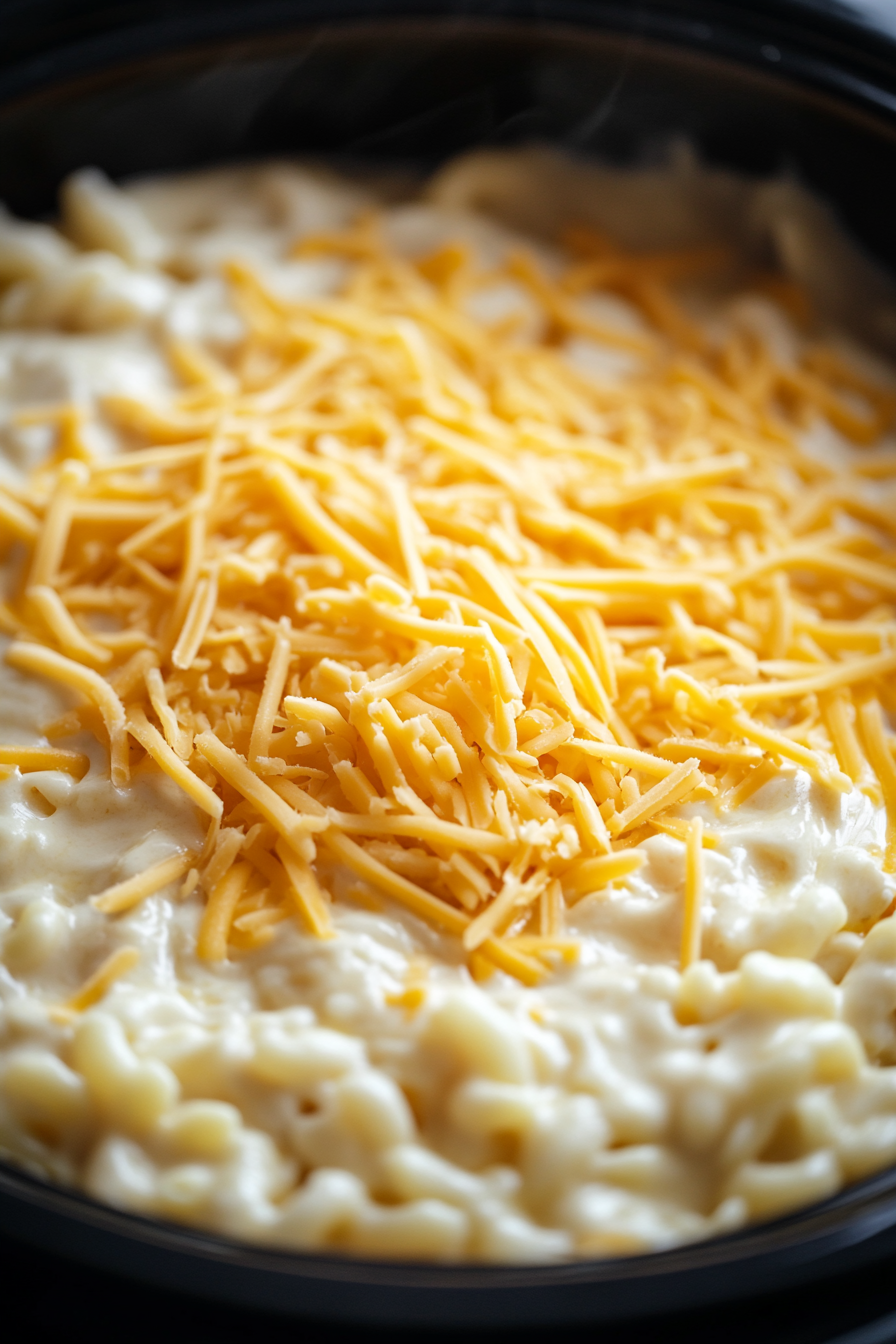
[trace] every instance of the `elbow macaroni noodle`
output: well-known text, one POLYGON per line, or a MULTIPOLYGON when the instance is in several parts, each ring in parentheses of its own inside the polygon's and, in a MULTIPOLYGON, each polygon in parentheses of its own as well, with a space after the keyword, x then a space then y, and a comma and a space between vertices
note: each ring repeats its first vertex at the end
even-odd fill
MULTIPOLYGON (((0 216, 0 526, 6 570, 0 703, 0 1152, 12 1162, 122 1208, 284 1248, 418 1259, 535 1262, 645 1252, 782 1215, 896 1161, 896 768, 888 715, 894 709, 893 374, 854 344, 801 330, 804 285, 756 275, 709 246, 701 197, 673 178, 603 177, 609 214, 623 219, 627 192, 677 192, 688 237, 638 239, 644 262, 581 228, 569 271, 550 237, 558 224, 597 219, 575 170, 529 154, 451 164, 421 200, 387 207, 356 185, 283 164, 116 186, 91 169, 62 189, 64 232, 0 216), (555 185, 558 220, 539 215, 538 177, 555 185), (728 266, 730 299, 698 281, 715 265, 728 266), (653 438, 675 421, 673 452, 653 438), (550 478, 564 470, 565 505, 550 478)), ((812 227, 812 208, 788 197, 795 239, 812 227)))

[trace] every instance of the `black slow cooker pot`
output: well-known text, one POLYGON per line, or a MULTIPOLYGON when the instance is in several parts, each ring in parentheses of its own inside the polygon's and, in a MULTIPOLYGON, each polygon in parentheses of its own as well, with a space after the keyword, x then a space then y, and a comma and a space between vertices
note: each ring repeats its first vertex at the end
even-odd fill
MULTIPOLYGON (((396 164, 422 173, 467 147, 547 140, 620 162, 650 157, 677 135, 688 136, 707 161, 764 176, 788 169, 832 202, 844 224, 869 253, 896 273, 896 0, 866 0, 866 7, 833 0, 648 0, 470 0, 133 0, 4 0, 0 10, 0 198, 17 212, 38 216, 52 209, 58 182, 73 168, 95 163, 114 176, 178 169, 275 154, 322 155, 354 166, 396 164)), ((886 1171, 803 1213, 715 1240, 647 1256, 539 1267, 498 1267, 379 1263, 277 1252, 134 1217, 0 1166, 0 1233, 149 1283, 244 1305, 320 1319, 411 1325, 534 1326, 559 1323, 640 1321, 789 1290, 808 1303, 834 1275, 844 1285, 884 1279, 896 1247, 896 1170, 886 1171)), ((856 1344, 896 1338, 892 1322, 847 1337, 856 1344)), ((789 1340, 811 1337, 794 1325, 789 1340)))

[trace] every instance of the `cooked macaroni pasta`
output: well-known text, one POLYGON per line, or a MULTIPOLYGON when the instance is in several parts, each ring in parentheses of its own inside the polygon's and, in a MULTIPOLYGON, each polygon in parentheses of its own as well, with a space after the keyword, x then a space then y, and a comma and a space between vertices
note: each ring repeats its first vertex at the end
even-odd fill
POLYGON ((0 218, 0 525, 5 561, 0 727, 0 1146, 9 1161, 129 1210, 288 1248, 425 1259, 519 1262, 640 1253, 784 1214, 896 1160, 896 769, 890 725, 896 652, 892 426, 896 378, 878 359, 826 324, 808 256, 830 222, 794 190, 717 180, 690 165, 655 173, 591 171, 536 154, 502 154, 452 164, 415 200, 387 203, 372 189, 285 164, 116 186, 90 170, 64 184, 60 228, 0 218), (758 264, 786 221, 789 277, 758 264), (674 200, 666 236, 637 206, 674 200), (748 203, 768 232, 757 244, 738 223, 748 203))

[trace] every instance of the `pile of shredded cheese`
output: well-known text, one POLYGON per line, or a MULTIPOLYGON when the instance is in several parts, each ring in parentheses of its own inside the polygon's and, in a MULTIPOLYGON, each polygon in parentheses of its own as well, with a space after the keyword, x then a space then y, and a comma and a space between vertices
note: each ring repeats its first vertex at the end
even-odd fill
MULTIPOLYGON (((103 460, 92 457, 78 412, 59 408, 57 454, 21 489, 0 493, 0 522, 26 553, 19 586, 0 610, 12 666, 80 691, 85 703, 45 730, 51 742, 86 727, 108 740, 114 783, 160 766, 211 819, 205 851, 172 858, 94 898, 110 918, 174 881, 205 898, 197 952, 211 962, 264 944, 291 915, 327 939, 334 891, 368 903, 385 896, 457 940, 477 977, 499 968, 531 985, 577 946, 563 925, 567 908, 639 867, 639 842, 660 829, 687 841, 682 965, 699 958, 703 847, 715 840, 680 804, 711 799, 719 812, 737 807, 785 764, 840 792, 858 786, 888 810, 887 870, 896 868, 896 767, 885 714, 896 706, 895 520, 866 487, 896 473, 892 454, 860 451, 890 426, 895 402, 826 346, 808 346, 800 367, 779 367, 759 338, 740 331, 713 345, 674 298, 673 281, 714 259, 710 255, 629 256, 584 228, 570 232, 568 269, 549 276, 530 253, 510 254, 499 275, 482 273, 460 243, 415 264, 391 254, 372 216, 342 234, 304 239, 300 252, 345 258, 349 275, 338 297, 288 302, 243 263, 229 266, 229 282, 248 334, 229 362, 182 343, 169 356, 185 387, 168 405, 109 397, 103 410, 133 442, 129 453, 103 460), (541 339, 522 340, 512 321, 487 325, 468 315, 469 295, 503 277, 525 287, 544 317, 541 339), (636 351, 642 371, 613 386, 598 386, 563 356, 571 332, 636 351), (819 413, 857 445, 852 473, 838 473, 799 450, 800 427, 819 413), (642 337, 599 326, 580 301, 589 290, 613 290, 641 308, 652 333, 642 337)), ((85 770, 85 757, 55 748, 0 747, 6 768, 85 770)))

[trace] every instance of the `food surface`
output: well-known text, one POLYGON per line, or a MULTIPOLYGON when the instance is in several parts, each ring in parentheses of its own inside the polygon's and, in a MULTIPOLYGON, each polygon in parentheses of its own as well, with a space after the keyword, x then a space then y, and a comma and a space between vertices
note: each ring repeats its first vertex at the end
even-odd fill
POLYGON ((116 186, 91 169, 64 184, 59 228, 0 218, 0 528, 4 562, 0 712, 0 1152, 10 1161, 123 1208, 281 1247, 412 1258, 533 1262, 646 1252, 790 1212, 896 1160, 896 605, 896 376, 828 320, 811 264, 815 204, 772 191, 759 212, 791 273, 771 269, 768 249, 719 233, 721 189, 699 175, 601 178, 539 154, 460 160, 417 194, 279 164, 116 186), (677 202, 667 246, 619 229, 648 188, 677 202), (551 180, 563 227, 521 207, 551 180))

